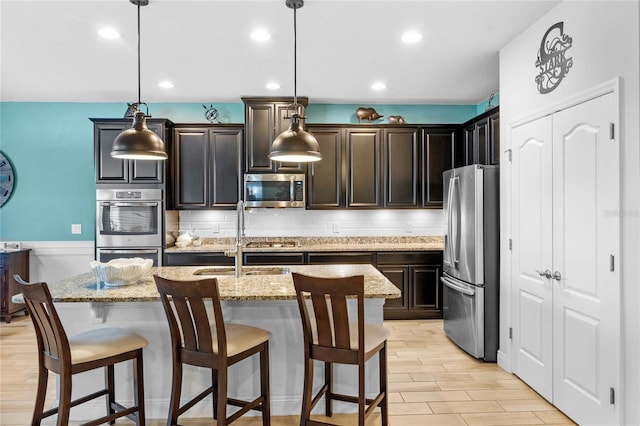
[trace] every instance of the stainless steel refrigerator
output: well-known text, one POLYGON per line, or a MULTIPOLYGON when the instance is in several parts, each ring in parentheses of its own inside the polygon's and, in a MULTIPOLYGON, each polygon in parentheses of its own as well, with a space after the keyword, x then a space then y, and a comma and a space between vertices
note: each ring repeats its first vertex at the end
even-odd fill
POLYGON ((496 361, 499 340, 499 166, 470 165, 443 172, 444 191, 445 239, 443 285, 443 307, 444 329, 447 336, 460 347, 473 356, 486 361, 496 361))

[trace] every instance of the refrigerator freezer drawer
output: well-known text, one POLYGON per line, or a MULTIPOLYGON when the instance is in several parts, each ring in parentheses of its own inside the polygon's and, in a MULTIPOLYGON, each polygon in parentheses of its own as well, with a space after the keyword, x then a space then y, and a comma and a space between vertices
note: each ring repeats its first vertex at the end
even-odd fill
POLYGON ((443 307, 444 329, 446 335, 461 348, 471 355, 477 358, 484 358, 484 288, 470 285, 448 277, 442 277, 443 286, 443 307))

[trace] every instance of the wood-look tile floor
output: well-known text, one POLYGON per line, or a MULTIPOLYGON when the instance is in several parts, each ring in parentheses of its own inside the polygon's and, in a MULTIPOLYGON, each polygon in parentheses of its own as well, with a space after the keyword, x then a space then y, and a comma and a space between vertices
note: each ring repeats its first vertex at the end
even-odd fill
MULTIPOLYGON (((574 423, 515 376, 504 371, 495 364, 477 361, 452 344, 443 332, 441 320, 414 320, 410 321, 386 321, 384 325, 392 331, 388 346, 389 394, 390 423, 394 426, 503 425, 566 425, 574 423)), ((35 335, 29 317, 14 317, 10 324, 0 323, 0 426, 22 426, 30 423, 37 379, 35 335)), ((272 426, 293 426, 299 424, 299 416, 272 417, 272 426)), ((210 419, 181 419, 181 425, 190 426, 216 424, 210 419)), ((356 419, 351 415, 336 415, 330 420, 341 425, 353 425, 356 419)), ((260 418, 246 416, 233 424, 240 426, 261 425, 260 418)), ((373 413, 366 425, 379 425, 379 415, 373 413)), ((149 426, 165 425, 164 419, 147 420, 149 426)), ((47 401, 53 401, 55 386, 50 386, 47 401)), ((127 420, 119 420, 117 424, 133 424, 127 420)), ((54 418, 49 418, 45 424, 54 424, 54 418)), ((53 375, 48 383, 55 383, 53 375)))

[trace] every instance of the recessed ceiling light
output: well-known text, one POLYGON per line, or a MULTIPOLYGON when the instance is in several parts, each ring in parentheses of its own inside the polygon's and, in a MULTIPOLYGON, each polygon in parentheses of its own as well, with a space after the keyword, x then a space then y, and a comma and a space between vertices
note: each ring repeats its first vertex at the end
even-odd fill
POLYGON ((386 89, 387 85, 381 82, 376 82, 370 87, 374 90, 378 90, 377 91, 386 89))
POLYGON ((282 86, 276 82, 270 82, 265 86, 270 90, 276 90, 280 88, 282 86))
POLYGON ((262 29, 258 29, 254 31, 250 35, 253 40, 260 41, 266 41, 270 39, 271 37, 270 33, 262 29))
POLYGON ((410 31, 405 33, 404 33, 402 37, 402 41, 406 43, 415 43, 421 40, 423 36, 419 33, 414 31, 410 31))
POLYGON ((120 37, 120 33, 113 28, 109 27, 103 27, 105 28, 101 28, 98 32, 99 36, 106 39, 116 39, 120 37))
POLYGON ((174 86, 174 84, 172 82, 168 81, 163 81, 159 83, 158 86, 162 88, 167 88, 167 89, 175 87, 174 86))

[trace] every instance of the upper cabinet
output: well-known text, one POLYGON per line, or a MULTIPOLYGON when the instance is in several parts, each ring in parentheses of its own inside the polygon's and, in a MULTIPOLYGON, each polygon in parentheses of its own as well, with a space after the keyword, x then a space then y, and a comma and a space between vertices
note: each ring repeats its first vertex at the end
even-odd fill
POLYGON ((420 132, 417 127, 404 127, 400 128, 383 128, 383 179, 384 201, 383 206, 387 208, 420 208, 421 200, 419 191, 420 187, 420 159, 419 152, 420 132))
POLYGON ((499 107, 496 107, 463 124, 464 138, 464 156, 466 165, 473 164, 478 164, 495 165, 499 164, 499 152, 500 148, 499 137, 499 107))
POLYGON ((382 207, 381 168, 381 157, 382 153, 381 146, 381 130, 374 128, 347 128, 345 133, 346 163, 346 185, 347 207, 373 208, 382 207))
POLYGON ((307 131, 315 137, 318 142, 323 160, 310 163, 308 167, 307 182, 307 209, 328 209, 345 207, 346 203, 343 169, 344 148, 343 143, 345 129, 338 127, 318 127, 308 126, 307 131))
POLYGON ((422 171, 422 193, 423 207, 430 208, 442 208, 443 198, 443 172, 452 168, 464 165, 464 152, 461 134, 459 127, 455 126, 438 126, 434 125, 423 128, 422 143, 422 158, 423 162, 422 171))
MULTIPOLYGON (((165 180, 165 160, 128 160, 112 158, 110 154, 114 140, 123 131, 132 127, 132 119, 102 119, 90 118, 94 125, 94 148, 96 183, 118 183, 163 184, 165 180)), ((168 150, 170 145, 171 130, 173 125, 171 121, 164 119, 147 119, 147 125, 149 129, 159 135, 163 140, 168 150)))
POLYGON ((192 125, 183 127, 179 126, 174 131, 174 140, 172 154, 173 209, 235 208, 238 201, 241 197, 243 172, 242 163, 243 125, 192 125))
MULTIPOLYGON (((245 169, 247 173, 269 173, 273 172, 290 173, 303 173, 307 170, 303 163, 290 163, 271 161, 268 157, 273 140, 281 133, 289 128, 290 124, 289 114, 296 111, 290 107, 294 98, 285 98, 242 97, 245 107, 245 131, 246 135, 245 144, 245 169)), ((298 103, 306 108, 308 101, 307 97, 298 97, 298 103)))

